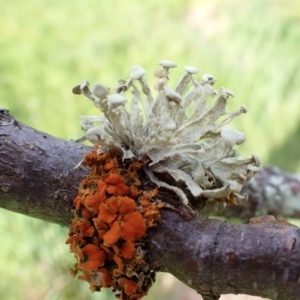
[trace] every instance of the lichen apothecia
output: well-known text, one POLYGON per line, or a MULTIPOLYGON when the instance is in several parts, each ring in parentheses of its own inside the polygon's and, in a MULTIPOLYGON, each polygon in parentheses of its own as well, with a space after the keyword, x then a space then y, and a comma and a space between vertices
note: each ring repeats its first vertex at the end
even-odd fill
POLYGON ((86 155, 80 164, 90 167, 90 173, 82 182, 77 196, 74 201, 75 211, 67 242, 76 258, 76 262, 71 272, 74 276, 79 273, 78 278, 89 282, 92 291, 98 291, 103 287, 111 287, 120 299, 139 299, 146 295, 155 278, 155 273, 145 261, 146 246, 145 239, 149 228, 157 225, 160 220, 160 209, 166 205, 156 196, 160 189, 167 191, 178 199, 180 206, 193 210, 198 200, 207 201, 211 199, 228 204, 236 204, 236 197, 243 198, 240 194, 243 185, 253 177, 258 170, 260 163, 258 156, 253 154, 247 159, 240 157, 232 147, 242 144, 245 140, 244 133, 226 125, 236 117, 247 112, 246 106, 241 106, 239 110, 230 113, 226 111, 227 100, 234 93, 222 86, 218 91, 214 87, 216 80, 213 75, 205 74, 199 82, 194 77, 200 70, 189 65, 184 68, 186 72, 180 79, 173 91, 168 85, 170 69, 178 66, 173 61, 163 60, 159 62, 161 69, 155 71, 157 96, 154 98, 145 78, 146 71, 141 66, 132 66, 128 80, 120 79, 113 93, 104 84, 96 83, 91 91, 88 81, 84 81, 73 88, 73 94, 84 94, 102 112, 102 116, 81 117, 81 125, 85 135, 77 141, 87 140, 95 144, 95 149, 86 155), (207 98, 219 96, 212 105, 208 105, 207 98), (129 90, 133 93, 128 104, 129 90), (190 83, 192 87, 186 92, 190 83), (145 185, 143 181, 152 183, 145 185))

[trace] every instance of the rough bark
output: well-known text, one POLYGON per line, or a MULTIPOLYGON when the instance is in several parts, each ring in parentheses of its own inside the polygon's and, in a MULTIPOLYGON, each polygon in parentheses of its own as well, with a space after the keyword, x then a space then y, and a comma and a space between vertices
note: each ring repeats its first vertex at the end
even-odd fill
MULTIPOLYGON (((267 222, 262 219, 258 222, 245 225, 233 225, 223 221, 205 218, 201 215, 191 220, 186 220, 178 212, 165 209, 162 213, 162 220, 158 226, 150 231, 148 237, 148 259, 153 269, 168 271, 203 295, 205 300, 218 299, 219 294, 240 293, 284 300, 297 299, 300 289, 300 269, 298 265, 300 258, 300 229, 294 226, 273 221, 267 222)), ((76 194, 79 182, 84 178, 87 170, 74 170, 73 166, 81 160, 83 155, 90 148, 74 143, 55 138, 26 126, 13 119, 6 110, 0 110, 0 207, 64 226, 69 226, 72 213, 72 201, 76 194)), ((268 175, 274 169, 263 169, 255 184, 250 183, 245 189, 249 192, 250 198, 255 198, 258 206, 265 201, 266 186, 270 183, 280 191, 279 183, 268 175)), ((287 174, 277 173, 294 184, 286 184, 294 196, 299 190, 299 180, 287 174)), ((247 216, 254 216, 258 210, 248 209, 247 216)), ((279 193, 273 190, 273 199, 279 193)), ((294 203, 298 199, 295 195, 294 203)), ((284 209, 285 213, 290 210, 284 209)))
POLYGON ((195 219, 186 221, 179 215, 173 212, 165 211, 160 225, 152 231, 150 236, 151 244, 150 260, 153 267, 162 267, 165 271, 169 272, 199 292, 205 300, 218 299, 218 295, 230 293, 235 294, 246 294, 281 300, 297 299, 300 291, 300 270, 299 266, 300 244, 300 228, 277 223, 261 223, 242 225, 233 225, 227 222, 209 219, 199 216, 195 219))
POLYGON ((70 224, 72 206, 72 202, 77 192, 80 181, 85 177, 86 172, 82 169, 74 170, 74 166, 80 161, 89 148, 77 143, 52 137, 44 133, 23 125, 12 118, 9 114, 7 110, 0 110, 0 207, 29 216, 66 226, 70 224))

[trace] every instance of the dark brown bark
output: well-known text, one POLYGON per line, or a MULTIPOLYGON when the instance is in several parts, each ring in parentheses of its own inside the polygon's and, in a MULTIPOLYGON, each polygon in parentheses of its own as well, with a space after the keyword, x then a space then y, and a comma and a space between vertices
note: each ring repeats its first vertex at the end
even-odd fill
POLYGON ((74 170, 74 165, 80 161, 89 148, 77 143, 52 137, 44 133, 23 125, 12 118, 6 110, 0 110, 0 207, 16 212, 47 221, 60 224, 64 226, 69 226, 71 217, 72 202, 75 197, 80 181, 84 178, 86 173, 82 169, 74 170))
POLYGON ((184 221, 181 216, 169 211, 165 211, 160 225, 152 230, 150 237, 152 245, 150 255, 151 262, 153 267, 163 267, 165 271, 169 272, 199 292, 206 299, 218 299, 217 295, 229 293, 236 294, 240 293, 265 297, 272 299, 297 299, 300 291, 300 270, 299 266, 300 244, 300 228, 277 223, 262 223, 242 225, 233 225, 224 221, 208 219, 201 216, 189 221, 184 221))
MULTIPOLYGON (((187 221, 177 212, 165 209, 162 213, 162 220, 158 226, 149 232, 148 241, 148 259, 153 269, 168 271, 203 295, 205 300, 218 299, 219 294, 232 293, 241 293, 283 300, 297 299, 300 291, 300 269, 298 263, 300 259, 300 229, 290 225, 276 222, 235 225, 222 221, 213 219, 208 219, 200 215, 196 218, 187 221)), ((72 213, 72 201, 76 194, 79 183, 84 177, 87 170, 73 170, 74 165, 80 161, 89 148, 75 143, 58 139, 20 124, 11 117, 7 111, 0 110, 0 207, 64 226, 69 226, 72 213)), ((255 189, 251 184, 247 187, 250 192, 250 197, 260 197, 259 185, 255 189)), ((259 181, 263 190, 268 183, 267 176, 263 175, 266 181, 259 181)), ((261 172, 270 172, 267 168, 261 172)), ((272 185, 277 181, 273 180, 272 185)))

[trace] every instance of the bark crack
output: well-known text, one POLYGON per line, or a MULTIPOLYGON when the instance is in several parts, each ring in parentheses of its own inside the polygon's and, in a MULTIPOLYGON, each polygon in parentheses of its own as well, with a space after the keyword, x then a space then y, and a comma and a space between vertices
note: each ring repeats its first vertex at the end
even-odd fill
POLYGON ((210 297, 212 297, 211 299, 215 300, 219 299, 221 295, 220 294, 215 292, 214 289, 214 281, 215 273, 214 275, 215 261, 215 254, 216 254, 219 243, 219 237, 222 230, 222 228, 225 223, 226 222, 220 222, 218 226, 217 232, 216 232, 215 236, 211 253, 210 275, 210 280, 211 284, 210 289, 210 297))

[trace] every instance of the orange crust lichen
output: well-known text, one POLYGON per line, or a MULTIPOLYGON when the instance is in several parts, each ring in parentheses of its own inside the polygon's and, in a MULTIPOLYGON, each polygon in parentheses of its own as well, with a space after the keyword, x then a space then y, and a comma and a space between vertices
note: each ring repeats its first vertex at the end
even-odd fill
POLYGON ((70 249, 75 255, 77 261, 70 273, 74 277, 79 273, 78 278, 89 282, 91 291, 100 291, 102 287, 110 287, 115 291, 119 292, 115 297, 125 300, 141 299, 146 294, 155 280, 155 274, 144 260, 144 255, 146 251, 144 239, 148 228, 155 226, 160 219, 160 208, 164 205, 154 200, 157 193, 157 189, 145 191, 141 189, 141 183, 138 175, 142 164, 136 161, 124 164, 122 163, 118 152, 110 151, 100 155, 96 149, 86 155, 83 164, 91 168, 91 173, 82 181, 78 194, 74 201, 75 213, 66 243, 70 245, 70 249))

